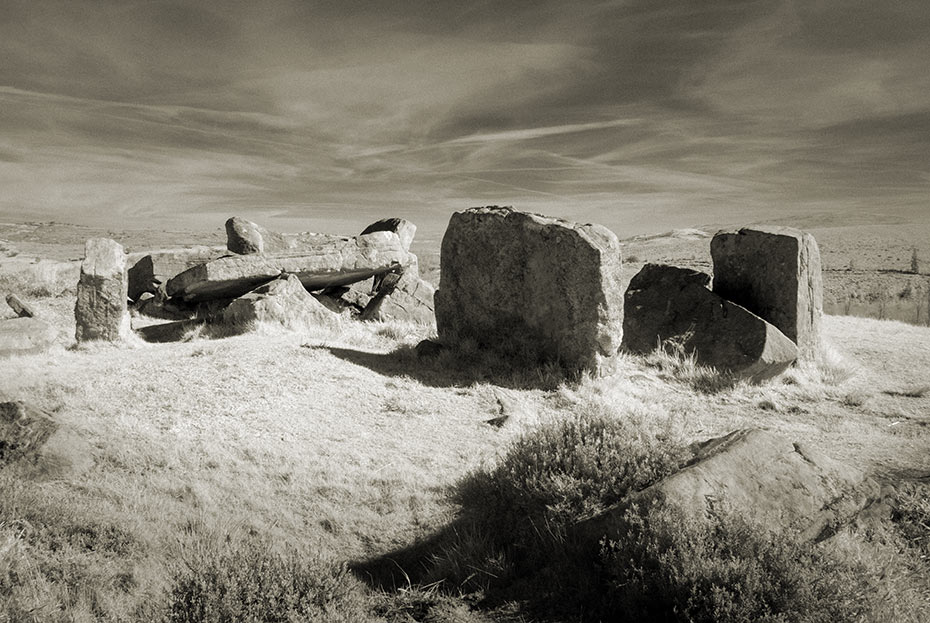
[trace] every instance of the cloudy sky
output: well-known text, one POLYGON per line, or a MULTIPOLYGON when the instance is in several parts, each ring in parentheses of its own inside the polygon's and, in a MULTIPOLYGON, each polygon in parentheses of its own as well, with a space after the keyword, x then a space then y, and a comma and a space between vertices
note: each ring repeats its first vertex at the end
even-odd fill
POLYGON ((218 225, 233 213, 286 229, 331 230, 365 224, 370 217, 400 215, 439 228, 454 210, 476 205, 499 204, 606 224, 623 236, 675 227, 776 218, 815 212, 930 216, 930 4, 924 0, 788 0, 456 1, 0 0, 0 217, 118 225, 124 227, 218 225))

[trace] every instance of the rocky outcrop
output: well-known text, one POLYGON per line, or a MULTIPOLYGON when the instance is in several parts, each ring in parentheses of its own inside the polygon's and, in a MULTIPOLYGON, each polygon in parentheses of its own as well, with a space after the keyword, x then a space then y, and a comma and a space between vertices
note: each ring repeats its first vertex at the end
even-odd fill
POLYGON ((815 360, 821 348, 821 323, 823 304, 823 291, 820 255, 816 240, 809 234, 795 229, 780 227, 755 226, 716 233, 711 242, 711 251, 714 267, 713 291, 721 296, 746 308, 772 324, 799 346, 800 359, 815 360))
POLYGON ((0 321, 0 358, 18 355, 35 354, 45 352, 54 344, 58 337, 58 331, 51 325, 37 318, 20 317, 0 321))
POLYGON ((128 259, 130 267, 128 271, 128 298, 138 302, 142 294, 147 292, 154 293, 170 279, 182 272, 200 264, 225 256, 229 252, 223 247, 217 247, 198 246, 193 248, 160 250, 144 253, 129 254, 128 259))
POLYGON ((382 219, 371 224, 364 229, 360 234, 363 235, 379 231, 388 231, 397 234, 405 251, 409 251, 412 242, 415 236, 417 228, 415 224, 402 218, 393 217, 382 219))
POLYGON ((633 506, 643 510, 657 504, 672 507, 698 520, 728 511, 762 525, 772 532, 797 531, 804 540, 820 540, 833 534, 837 529, 854 521, 869 504, 881 498, 881 487, 856 467, 833 460, 807 446, 766 430, 746 428, 702 444, 689 465, 652 486, 629 497, 589 525, 586 529, 613 537, 612 531, 621 528, 625 511, 633 506))
POLYGON ((242 326, 248 326, 259 322, 280 324, 289 328, 304 328, 308 326, 331 326, 337 317, 308 292, 295 275, 286 275, 260 286, 247 294, 234 300, 219 313, 220 321, 227 324, 242 326))
POLYGON ((287 254, 256 254, 225 257, 196 266, 181 273, 168 281, 166 289, 168 295, 192 302, 238 297, 287 272, 297 276, 308 291, 319 290, 326 287, 348 284, 390 271, 406 264, 409 258, 396 235, 388 232, 377 232, 353 238, 334 236, 319 236, 314 246, 299 253, 287 254))
POLYGON ((709 275, 692 270, 664 265, 647 264, 631 281, 625 296, 625 309, 622 346, 625 350, 636 353, 649 353, 664 342, 672 340, 686 353, 695 353, 698 363, 732 373, 755 382, 760 382, 781 373, 796 360, 798 353, 796 345, 773 326, 744 308, 722 298, 708 289, 709 275))
POLYGON ((130 330, 127 306, 128 286, 126 256, 121 245, 111 239, 96 238, 85 241, 85 257, 83 261, 77 291, 77 300, 75 308, 76 330, 77 342, 93 340, 118 341, 124 338, 130 330))
POLYGON ((441 285, 435 296, 435 314, 440 341, 450 345, 468 339, 529 364, 556 360, 568 369, 598 369, 604 361, 615 354, 620 344, 623 295, 620 284, 621 248, 615 235, 603 226, 582 224, 496 207, 471 209, 453 214, 441 245, 441 285))

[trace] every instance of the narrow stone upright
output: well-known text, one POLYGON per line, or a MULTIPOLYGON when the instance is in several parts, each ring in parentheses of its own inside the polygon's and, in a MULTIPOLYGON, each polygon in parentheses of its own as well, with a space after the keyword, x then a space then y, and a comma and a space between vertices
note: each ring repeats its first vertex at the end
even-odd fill
POLYGON ((714 268, 713 291, 726 299, 744 307, 775 326, 798 346, 800 360, 816 360, 821 349, 821 327, 823 304, 823 291, 820 252, 814 236, 799 230, 784 227, 754 226, 732 231, 720 231, 711 240, 711 252, 714 268))
POLYGON ((619 350, 622 327, 621 250, 616 236, 604 226, 575 224, 564 220, 495 207, 471 209, 453 214, 441 246, 441 284, 435 295, 435 313, 440 341, 452 347, 467 339, 529 365, 554 360, 569 369, 598 369, 619 350))
POLYGON ((118 341, 130 333, 130 321, 127 308, 128 285, 126 256, 122 246, 114 240, 103 238, 93 238, 86 241, 85 248, 85 257, 83 261, 77 291, 77 300, 75 308, 76 338, 78 342, 95 340, 118 341))

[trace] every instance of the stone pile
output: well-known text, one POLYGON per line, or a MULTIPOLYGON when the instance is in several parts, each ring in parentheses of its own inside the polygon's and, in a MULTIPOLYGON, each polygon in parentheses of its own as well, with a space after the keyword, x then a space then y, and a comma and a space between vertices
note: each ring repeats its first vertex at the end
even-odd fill
MULTIPOLYGON (((394 319, 433 323, 433 287, 419 277, 417 257, 408 251, 417 227, 404 219, 385 219, 372 224, 356 237, 312 233, 280 234, 235 216, 226 222, 227 246, 163 250, 132 255, 116 254, 123 258, 124 302, 129 298, 135 313, 176 322, 142 327, 139 332, 143 339, 154 341, 176 339, 184 330, 203 322, 245 327, 256 322, 274 322, 290 326, 331 324, 339 312, 363 319, 394 319)), ((91 301, 109 300, 113 286, 98 280, 93 282, 100 290, 92 295, 90 286, 78 290, 79 339, 115 339, 107 316, 99 318, 100 336, 90 337, 91 301)), ((96 266, 97 259, 84 259, 86 264, 96 266)), ((88 246, 89 258, 98 251, 88 246)), ((120 273, 115 263, 111 271, 120 273)))
POLYGON ((671 266, 648 264, 632 279, 625 295, 623 348, 633 353, 647 353, 664 344, 672 344, 685 353, 694 353, 698 362, 755 382, 766 380, 780 373, 797 360, 815 360, 820 350, 820 326, 822 311, 822 287, 819 251, 813 236, 790 228, 753 227, 719 232, 711 241, 714 277, 712 290, 707 288, 711 277, 698 272, 671 266))

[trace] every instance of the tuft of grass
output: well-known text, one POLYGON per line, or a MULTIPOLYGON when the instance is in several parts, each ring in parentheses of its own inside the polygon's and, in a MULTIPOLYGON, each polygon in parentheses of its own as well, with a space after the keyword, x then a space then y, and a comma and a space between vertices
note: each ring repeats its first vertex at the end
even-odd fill
POLYGON ((702 365, 697 362, 697 352, 686 352, 681 341, 673 340, 667 340, 645 357, 645 363, 650 366, 656 368, 665 375, 676 380, 701 394, 716 394, 733 389, 741 382, 737 376, 729 373, 718 371, 715 367, 702 365))

